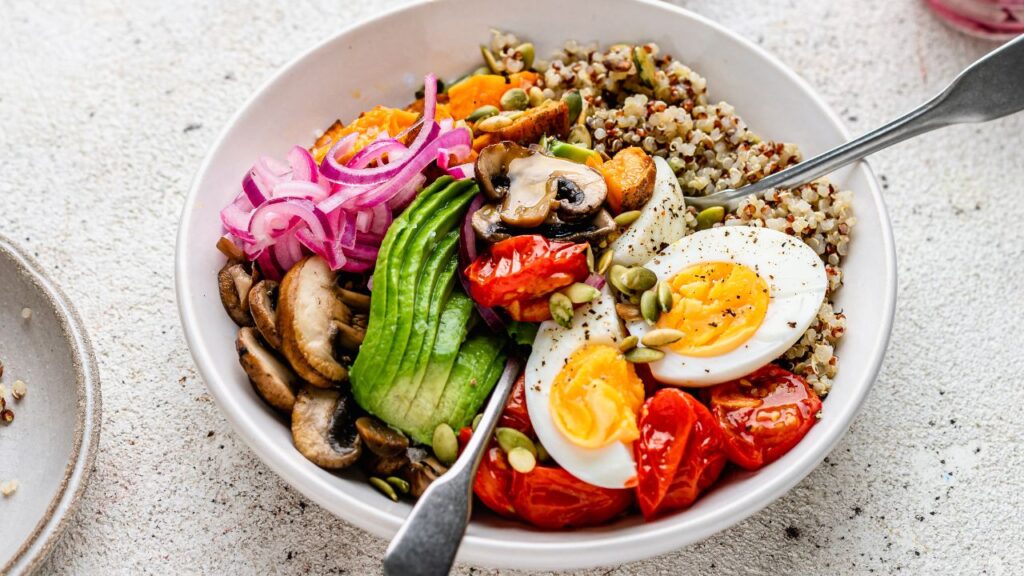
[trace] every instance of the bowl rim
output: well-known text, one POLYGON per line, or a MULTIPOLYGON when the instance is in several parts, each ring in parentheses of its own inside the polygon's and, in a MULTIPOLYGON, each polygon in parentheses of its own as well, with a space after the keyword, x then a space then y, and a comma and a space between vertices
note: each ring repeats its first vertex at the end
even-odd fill
POLYGON ((45 512, 24 542, 6 564, 0 566, 0 574, 31 574, 45 561, 76 513, 92 472, 99 447, 102 416, 102 403, 99 372, 91 341, 78 313, 62 290, 48 275, 37 261, 6 236, 0 234, 0 251, 13 259, 16 265, 45 297, 56 313, 60 329, 74 355, 71 360, 76 377, 75 388, 78 398, 72 450, 60 484, 45 512))
MULTIPOLYGON (((562 568, 584 568, 609 564, 607 549, 614 545, 616 564, 655 556, 704 539, 755 514, 799 483, 829 454, 848 429, 878 377, 889 342, 894 319, 897 291, 896 255, 892 227, 879 182, 866 160, 851 165, 851 169, 864 169, 868 188, 861 193, 871 194, 879 221, 884 267, 888 272, 884 288, 882 337, 870 344, 866 358, 869 364, 867 381, 854 392, 850 401, 829 412, 837 423, 820 442, 817 451, 806 454, 784 473, 776 475, 723 507, 714 517, 684 531, 680 525, 666 524, 638 534, 623 534, 618 531, 596 533, 585 541, 512 542, 467 533, 457 559, 474 565, 511 568, 551 568, 555 563, 562 568)), ((196 365, 217 405, 246 444, 280 477, 311 500, 347 522, 385 539, 395 535, 403 519, 336 489, 321 478, 291 466, 281 454, 259 441, 256 425, 214 375, 212 357, 198 346, 200 323, 190 282, 187 254, 183 252, 191 227, 190 213, 195 209, 201 184, 230 131, 256 100, 269 88, 291 72, 303 60, 354 32, 406 11, 451 0, 416 0, 357 21, 316 43, 279 68, 252 93, 227 122, 209 148, 194 177, 182 209, 175 251, 175 289, 185 337, 196 365)), ((661 10, 688 19, 724 35, 761 57, 774 73, 785 78, 810 98, 829 120, 832 128, 848 140, 851 136, 839 116, 806 81, 769 52, 735 32, 699 14, 677 6, 655 0, 627 0, 646 8, 661 10)))

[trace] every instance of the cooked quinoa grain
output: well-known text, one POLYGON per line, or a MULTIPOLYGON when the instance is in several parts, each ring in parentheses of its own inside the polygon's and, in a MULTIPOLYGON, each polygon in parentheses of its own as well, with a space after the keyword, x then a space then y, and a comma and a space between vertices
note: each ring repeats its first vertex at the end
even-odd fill
MULTIPOLYGON (((578 121, 590 132, 593 150, 612 156, 624 147, 637 146, 653 155, 664 157, 674 171, 685 196, 697 196, 750 184, 802 160, 796 144, 765 140, 752 131, 729 103, 709 101, 707 80, 651 43, 639 47, 654 61, 653 81, 648 85, 641 79, 632 45, 620 44, 601 49, 596 45, 569 41, 547 61, 536 60, 534 68, 540 75, 539 86, 546 98, 559 98, 568 91, 578 90, 585 106, 578 121)), ((772 228, 802 238, 825 262, 829 290, 814 322, 801 339, 778 360, 781 365, 804 377, 821 396, 827 394, 839 367, 835 349, 846 328, 845 316, 834 308, 833 295, 842 285, 841 263, 848 251, 854 221, 851 191, 840 191, 825 179, 788 191, 772 191, 762 199, 748 198, 717 226, 749 225, 772 228)), ((506 55, 521 42, 513 35, 494 32, 490 48, 498 55, 506 55)), ((685 216, 689 232, 697 230, 697 210, 690 206, 685 216)))

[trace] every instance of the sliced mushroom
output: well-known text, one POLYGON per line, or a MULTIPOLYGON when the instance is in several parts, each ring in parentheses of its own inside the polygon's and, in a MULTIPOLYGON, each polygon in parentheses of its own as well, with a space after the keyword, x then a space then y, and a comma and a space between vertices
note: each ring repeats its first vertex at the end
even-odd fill
POLYGON ((245 327, 239 331, 236 341, 236 349, 241 364, 258 394, 270 405, 287 414, 292 412, 296 400, 295 391, 300 385, 298 376, 263 346, 253 328, 245 327))
POLYGON ((400 475, 406 469, 410 462, 404 453, 391 457, 384 457, 376 454, 368 450, 364 450, 361 461, 363 467, 369 475, 382 477, 400 475))
POLYGON ((410 463, 406 469, 404 475, 406 479, 410 484, 410 493, 415 498, 419 498, 431 483, 446 472, 448 469, 432 456, 427 457, 410 463))
POLYGON ((370 295, 357 292, 344 288, 338 287, 336 291, 339 297, 348 307, 354 311, 365 312, 369 311, 370 305, 370 295))
POLYGON ((355 402, 337 389, 320 389, 306 386, 298 395, 292 413, 291 429, 295 446, 307 459, 325 469, 336 470, 348 467, 358 460, 362 451, 362 441, 353 423, 352 414, 355 402))
POLYGON ((616 229, 615 221, 606 210, 600 210, 597 215, 586 221, 570 222, 563 221, 556 213, 551 213, 543 224, 535 228, 525 229, 507 225, 501 218, 495 206, 485 206, 473 214, 471 222, 477 234, 488 242, 495 243, 519 234, 539 234, 549 238, 562 241, 581 242, 588 241, 594 243, 604 238, 616 229))
POLYGON ((249 314, 249 304, 248 295, 253 283, 253 278, 242 263, 234 261, 228 261, 218 274, 219 292, 223 306, 232 320, 241 327, 252 326, 253 322, 249 314))
POLYGON ((475 176, 481 188, 487 196, 494 200, 502 200, 508 192, 510 183, 508 175, 509 165, 515 159, 528 157, 534 153, 529 149, 509 141, 505 141, 488 146, 481 151, 474 165, 475 176))
POLYGON ((366 448, 379 456, 387 458, 403 455, 409 446, 409 439, 398 431, 392 428, 377 418, 370 416, 365 416, 357 419, 355 424, 366 448))
POLYGON ((607 187, 604 177, 595 170, 587 167, 587 169, 567 172, 558 172, 552 173, 548 186, 554 189, 554 198, 558 203, 558 215, 563 221, 572 222, 583 220, 595 214, 601 207, 607 196, 607 187))
POLYGON ((312 384, 321 387, 328 387, 347 378, 347 369, 339 360, 340 355, 336 355, 336 345, 348 351, 355 350, 362 342, 364 331, 352 326, 352 312, 339 296, 336 284, 336 275, 321 257, 313 256, 300 261, 286 274, 281 284, 278 308, 277 328, 281 338, 281 350, 299 375, 312 384))
POLYGON ((276 281, 268 280, 262 280, 252 287, 248 295, 250 312, 256 327, 260 334, 270 347, 276 350, 281 350, 281 339, 277 327, 277 305, 279 293, 279 285, 276 281))

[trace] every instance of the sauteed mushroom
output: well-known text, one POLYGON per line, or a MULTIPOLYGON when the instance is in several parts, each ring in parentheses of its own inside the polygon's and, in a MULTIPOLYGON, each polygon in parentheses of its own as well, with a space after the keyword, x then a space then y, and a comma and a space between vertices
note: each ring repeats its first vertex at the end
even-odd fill
POLYGON ((281 350, 281 339, 277 327, 277 306, 279 291, 279 284, 271 280, 262 280, 252 287, 248 296, 250 312, 256 327, 260 334, 270 347, 276 350, 281 350))
POLYGON ((479 236, 492 243, 498 242, 519 234, 539 234, 554 240, 576 242, 595 242, 605 237, 616 229, 615 221, 606 210, 601 210, 589 220, 573 222, 566 222, 560 219, 556 213, 550 214, 543 224, 535 228, 529 229, 517 228, 506 224, 501 218, 496 207, 492 205, 481 207, 472 217, 472 225, 479 236))
POLYGON ((301 384, 294 372, 263 347, 253 328, 245 327, 239 331, 236 341, 236 349, 241 364, 258 394, 270 405, 285 413, 291 413, 295 403, 295 389, 301 384))
POLYGON ((249 300, 248 295, 253 283, 253 277, 246 269, 242 263, 235 261, 228 261, 218 274, 218 281, 219 291, 222 303, 230 318, 238 325, 244 327, 253 325, 249 312, 249 300))
POLYGON ((422 459, 411 462, 406 470, 406 478, 410 484, 410 493, 415 498, 419 498, 431 483, 446 472, 448 469, 432 456, 429 456, 422 459))
POLYGON ((313 387, 306 387, 299 394, 294 405, 291 428, 295 447, 310 461, 326 469, 336 470, 348 467, 357 461, 362 451, 362 441, 352 421, 353 400, 336 389, 320 389, 313 387))

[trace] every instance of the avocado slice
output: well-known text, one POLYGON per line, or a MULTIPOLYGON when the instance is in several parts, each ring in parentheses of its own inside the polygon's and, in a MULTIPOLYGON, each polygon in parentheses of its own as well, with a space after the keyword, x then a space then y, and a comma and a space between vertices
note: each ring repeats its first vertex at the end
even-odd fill
POLYGON ((439 421, 435 425, 443 421, 449 424, 456 430, 468 424, 495 384, 498 377, 488 380, 491 370, 491 364, 499 362, 504 365, 503 340, 484 331, 479 331, 470 335, 462 345, 440 401, 434 412, 439 421))

